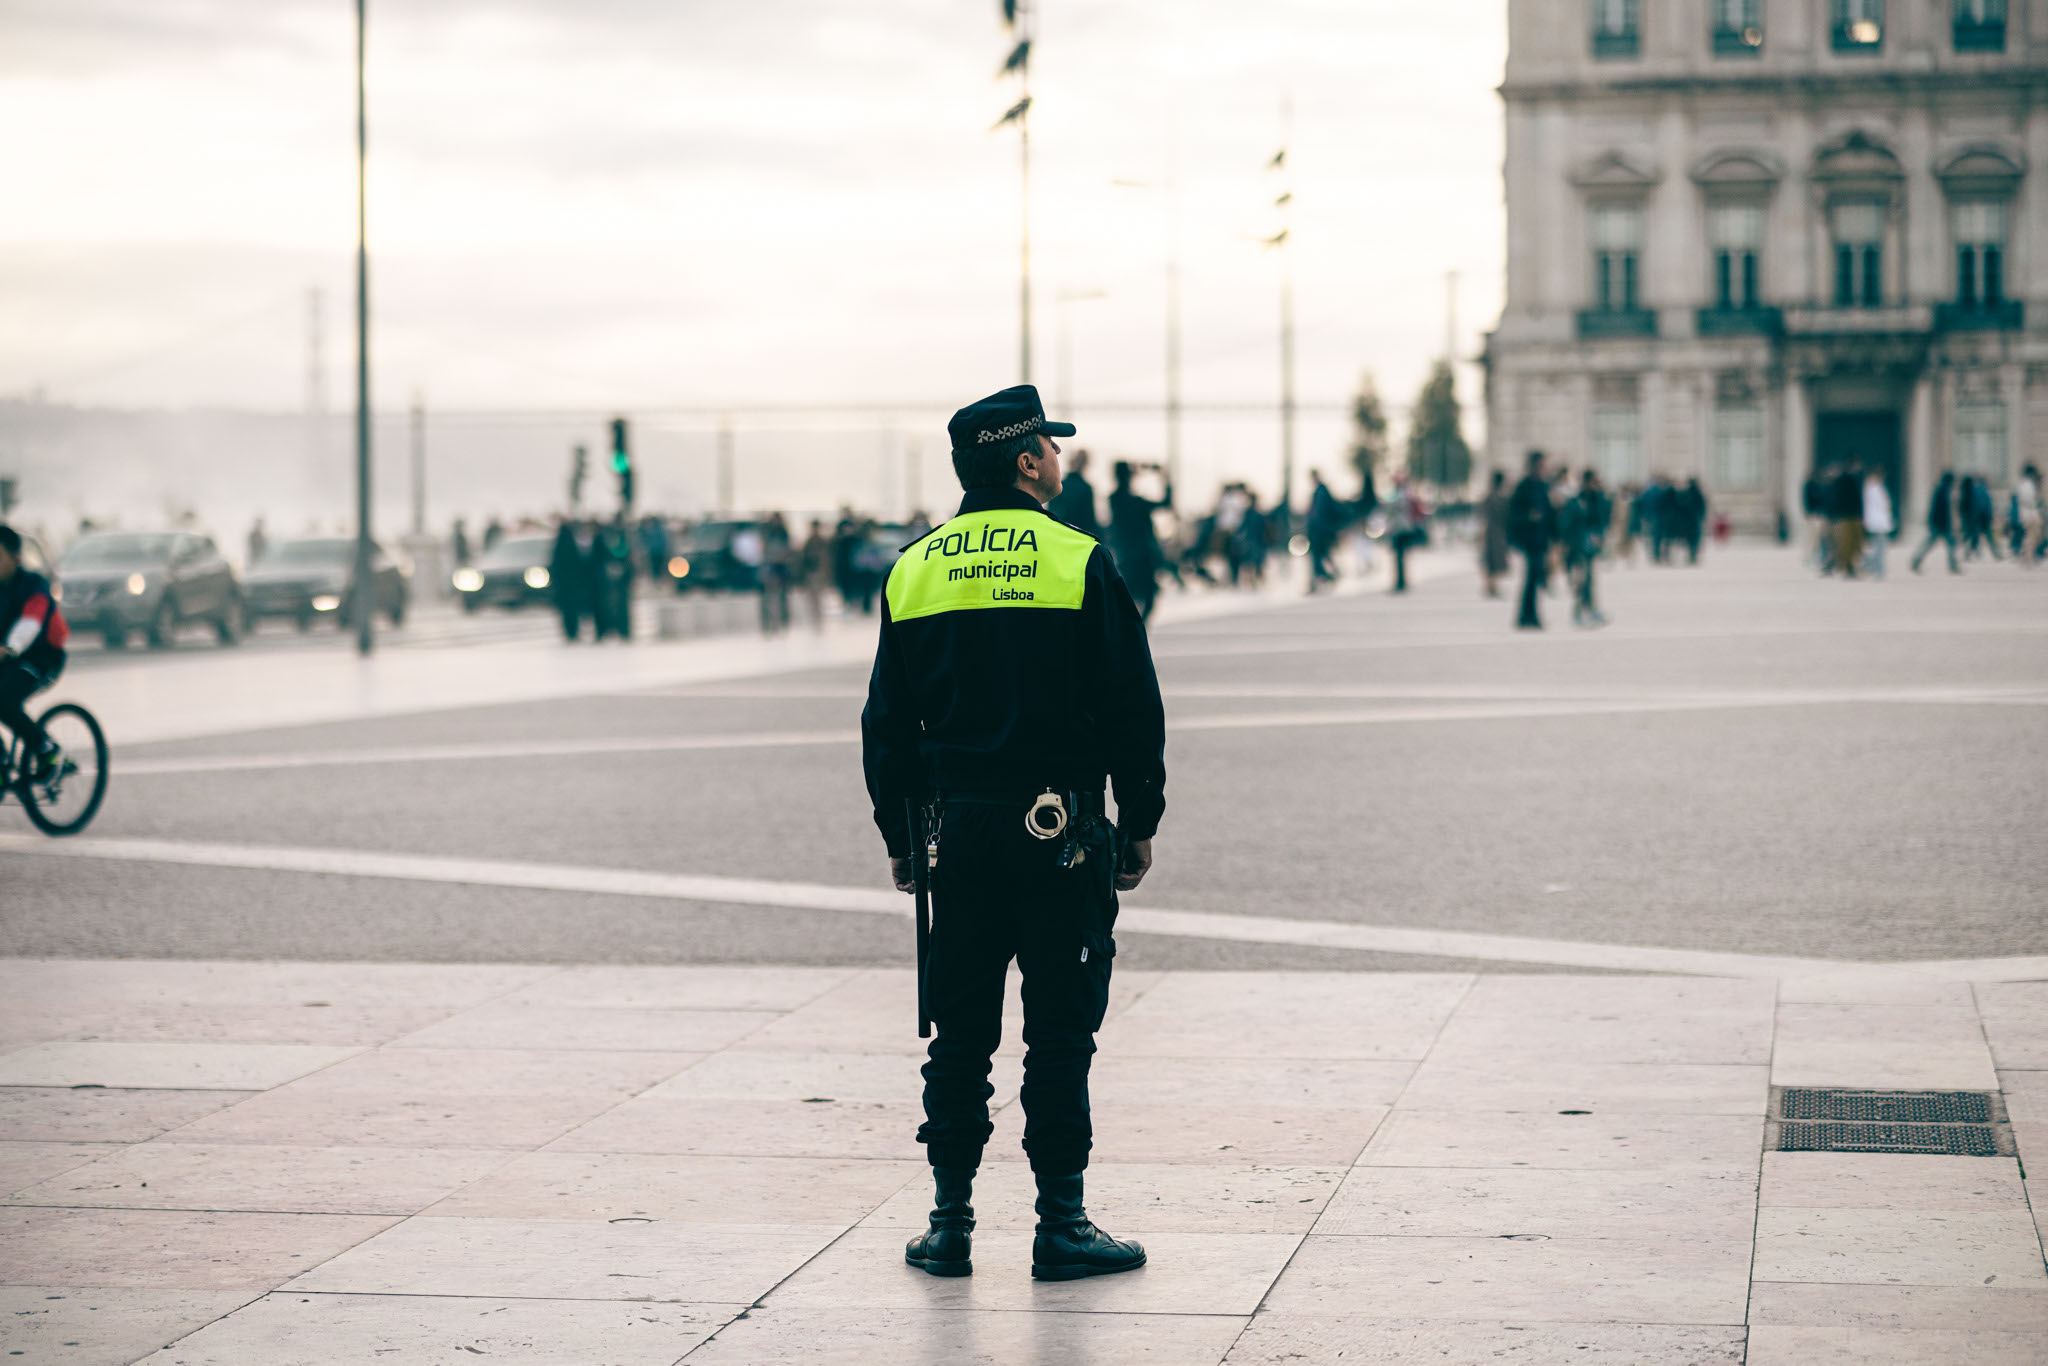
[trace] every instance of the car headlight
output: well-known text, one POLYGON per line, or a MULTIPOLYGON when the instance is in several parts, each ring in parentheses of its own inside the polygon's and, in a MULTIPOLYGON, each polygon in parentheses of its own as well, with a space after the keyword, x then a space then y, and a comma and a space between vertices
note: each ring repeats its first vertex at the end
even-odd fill
POLYGON ((323 594, 312 597, 311 606, 315 611, 324 612, 334 611, 341 605, 341 599, 338 595, 330 594, 323 594))
POLYGON ((482 588, 484 581, 482 574, 473 568, 463 568, 456 571, 452 577, 453 586, 460 592, 476 592, 482 588))
POLYGON ((667 570, 672 577, 679 580, 687 577, 691 568, 689 560, 682 556, 674 556, 668 563, 667 570))
POLYGON ((530 587, 537 590, 546 588, 550 582, 550 573, 545 567, 537 566, 532 566, 525 571, 523 577, 526 584, 530 587))
POLYGON ((129 594, 139 596, 147 592, 148 582, 144 574, 137 572, 130 575, 126 581, 126 589, 129 594))

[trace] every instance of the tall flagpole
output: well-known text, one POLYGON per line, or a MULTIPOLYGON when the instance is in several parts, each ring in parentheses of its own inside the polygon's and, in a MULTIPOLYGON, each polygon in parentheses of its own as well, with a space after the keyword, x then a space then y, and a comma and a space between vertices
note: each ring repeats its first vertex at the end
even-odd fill
POLYGON ((1280 220, 1279 232, 1267 240, 1281 255, 1280 308, 1280 352, 1281 484, 1279 505, 1284 528, 1292 535, 1291 497, 1294 479, 1296 410, 1294 293, 1289 246, 1291 233, 1291 170, 1288 164, 1291 138, 1292 108, 1291 96, 1283 100, 1282 113, 1283 130, 1282 145, 1267 166, 1280 176, 1280 189, 1274 201, 1280 220))
POLYGON ((369 295, 366 201, 367 126, 366 113, 366 0, 356 0, 356 110, 357 176, 356 326, 357 356, 356 457, 357 527, 351 609, 356 616, 357 652, 365 657, 374 651, 372 564, 371 414, 369 356, 369 295))

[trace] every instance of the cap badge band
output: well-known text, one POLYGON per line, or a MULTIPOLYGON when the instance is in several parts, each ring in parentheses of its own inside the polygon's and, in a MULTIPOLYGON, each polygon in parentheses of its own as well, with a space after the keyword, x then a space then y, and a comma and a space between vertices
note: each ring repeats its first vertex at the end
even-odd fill
POLYGON ((1042 415, 1038 415, 1021 422, 990 431, 979 432, 976 439, 978 444, 1007 440, 1034 430, 1043 425, 1044 419, 1042 415))

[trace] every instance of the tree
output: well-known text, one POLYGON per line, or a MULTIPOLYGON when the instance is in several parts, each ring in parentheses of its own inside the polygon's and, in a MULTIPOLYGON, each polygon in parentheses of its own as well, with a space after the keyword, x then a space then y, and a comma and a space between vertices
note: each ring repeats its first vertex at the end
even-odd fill
POLYGON ((1407 467, 1412 477, 1441 488, 1461 487, 1469 481, 1472 468, 1472 454, 1461 432, 1461 407, 1455 391, 1455 377, 1448 363, 1439 359, 1425 383, 1416 404, 1408 436, 1407 467))
POLYGON ((1378 502, 1377 473, 1384 464, 1388 451, 1388 422, 1375 380, 1369 371, 1362 376, 1353 404, 1354 433, 1350 460, 1361 479, 1361 515, 1369 515, 1378 502))

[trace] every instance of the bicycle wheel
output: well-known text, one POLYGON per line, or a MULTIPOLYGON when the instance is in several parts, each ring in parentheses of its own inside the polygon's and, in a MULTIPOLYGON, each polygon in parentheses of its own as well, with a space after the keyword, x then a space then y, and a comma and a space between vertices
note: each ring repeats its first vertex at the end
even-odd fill
POLYGON ((40 779, 22 775, 15 784, 31 822, 47 834, 58 836, 73 834, 84 828, 98 811, 108 783, 108 747, 96 719, 82 707, 66 703, 49 708, 37 721, 63 752, 55 768, 40 779))

